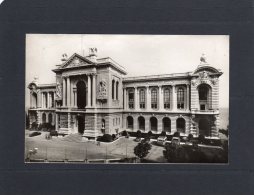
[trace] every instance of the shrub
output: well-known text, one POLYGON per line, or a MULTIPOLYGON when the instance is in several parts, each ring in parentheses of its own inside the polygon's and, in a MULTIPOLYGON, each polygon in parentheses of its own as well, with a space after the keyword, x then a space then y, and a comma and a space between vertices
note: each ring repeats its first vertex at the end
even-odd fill
POLYGON ((173 137, 180 137, 180 132, 175 132, 173 135, 173 137))
POLYGON ((164 131, 162 131, 161 134, 161 136, 166 136, 166 132, 164 131))
POLYGON ((168 162, 186 162, 186 153, 184 148, 180 146, 170 144, 166 144, 168 145, 165 145, 165 150, 163 152, 164 157, 166 158, 168 162))
POLYGON ((100 141, 105 142, 111 142, 112 140, 112 136, 109 134, 104 134, 100 139, 100 141))
POLYGON ((188 137, 188 141, 191 141, 193 139, 193 135, 191 134, 189 134, 188 137))
POLYGON ((116 135, 114 134, 112 134, 112 139, 115 140, 116 139, 116 135))
POLYGON ((38 128, 38 124, 35 122, 33 122, 31 126, 31 130, 37 130, 38 128))
POLYGON ((198 138, 200 144, 201 142, 201 144, 205 143, 205 136, 201 134, 200 134, 198 138))
POLYGON ((150 137, 153 135, 152 131, 149 131, 148 134, 149 138, 150 137))
POLYGON ((127 136, 127 131, 125 129, 122 133, 122 136, 127 136))
POLYGON ((150 147, 152 147, 150 143, 146 142, 140 142, 134 149, 134 154, 141 159, 145 158, 148 154, 150 149, 152 148, 150 147))
POLYGON ((140 130, 138 130, 136 134, 137 139, 138 138, 141 138, 142 134, 140 130))

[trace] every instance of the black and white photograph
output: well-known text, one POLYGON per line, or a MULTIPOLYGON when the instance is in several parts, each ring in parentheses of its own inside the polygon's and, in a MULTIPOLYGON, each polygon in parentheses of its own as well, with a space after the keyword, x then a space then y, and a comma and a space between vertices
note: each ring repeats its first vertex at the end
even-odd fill
POLYGON ((25 66, 25 109, 26 115, 24 144, 24 163, 76 163, 80 164, 95 163, 119 163, 126 164, 171 163, 208 164, 228 164, 229 131, 229 35, 182 35, 82 34, 26 34, 25 66))

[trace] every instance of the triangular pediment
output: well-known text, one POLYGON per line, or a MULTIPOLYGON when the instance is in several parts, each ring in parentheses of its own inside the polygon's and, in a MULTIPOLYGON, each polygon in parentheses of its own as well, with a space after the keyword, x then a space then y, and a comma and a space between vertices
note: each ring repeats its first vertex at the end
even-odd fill
POLYGON ((60 67, 61 69, 64 68, 69 68, 82 66, 89 65, 93 64, 94 63, 84 57, 81 56, 75 53, 76 54, 74 54, 60 67))

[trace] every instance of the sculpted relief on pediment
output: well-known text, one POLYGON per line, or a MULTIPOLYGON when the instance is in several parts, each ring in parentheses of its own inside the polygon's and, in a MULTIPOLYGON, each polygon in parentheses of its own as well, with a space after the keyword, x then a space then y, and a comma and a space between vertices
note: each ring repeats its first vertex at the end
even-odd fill
POLYGON ((76 67, 81 66, 89 64, 88 63, 81 59, 77 57, 74 57, 73 59, 68 62, 65 66, 65 68, 68 67, 76 67))
POLYGON ((208 74, 210 73, 206 71, 201 71, 203 72, 199 72, 199 77, 192 79, 193 80, 191 82, 193 86, 197 86, 203 83, 205 84, 212 85, 216 85, 218 81, 218 78, 216 77, 212 77, 208 74))

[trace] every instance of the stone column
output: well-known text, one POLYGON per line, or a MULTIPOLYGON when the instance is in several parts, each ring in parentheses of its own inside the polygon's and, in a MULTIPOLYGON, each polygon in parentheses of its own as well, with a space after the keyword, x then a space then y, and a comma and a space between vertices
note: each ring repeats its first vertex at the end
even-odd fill
POLYGON ((64 77, 63 79, 63 95, 62 93, 63 104, 64 108, 66 105, 66 82, 64 77))
POLYGON ((175 89, 175 85, 172 86, 172 91, 173 105, 173 111, 176 111, 177 109, 177 93, 175 89))
POLYGON ((73 92, 73 103, 74 107, 77 107, 77 96, 76 89, 74 89, 73 92))
POLYGON ((88 87, 87 85, 88 89, 87 100, 87 107, 91 107, 91 80, 90 75, 87 75, 88 81, 88 87))
POLYGON ((163 91, 162 86, 159 86, 159 109, 162 109, 160 110, 164 109, 163 102, 163 91))
POLYGON ((59 129, 59 127, 58 122, 59 124, 58 118, 58 114, 56 112, 55 117, 56 117, 55 120, 55 130, 58 131, 59 129))
POLYGON ((42 91, 41 96, 41 107, 44 108, 44 93, 42 91))
POLYGON ((71 106, 70 105, 70 77, 67 77, 67 107, 71 106))
POLYGON ((92 76, 92 106, 95 107, 96 107, 96 76, 94 73, 92 76))
POLYGON ((123 88, 124 100, 124 109, 127 109, 127 92, 126 88, 123 88))
POLYGON ((52 93, 48 92, 48 108, 52 107, 51 106, 51 94, 52 93))
POLYGON ((186 95, 186 108, 188 112, 190 110, 189 107, 190 96, 189 93, 190 89, 189 91, 189 84, 185 85, 187 86, 186 95))
POLYGON ((71 87, 70 91, 71 97, 70 106, 73 107, 74 107, 74 100, 75 102, 74 97, 74 91, 73 86, 74 86, 73 82, 70 83, 71 87))
POLYGON ((146 86, 146 108, 148 111, 151 107, 151 99, 150 95, 149 86, 146 86))

